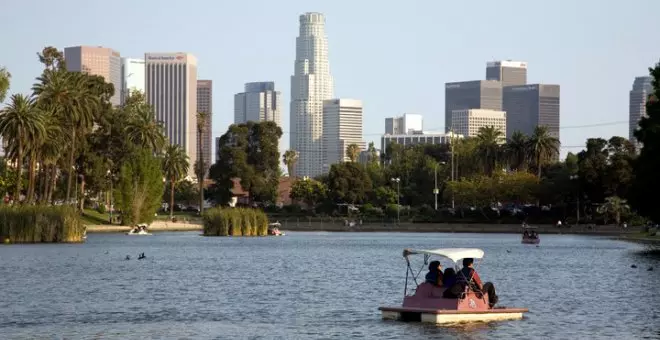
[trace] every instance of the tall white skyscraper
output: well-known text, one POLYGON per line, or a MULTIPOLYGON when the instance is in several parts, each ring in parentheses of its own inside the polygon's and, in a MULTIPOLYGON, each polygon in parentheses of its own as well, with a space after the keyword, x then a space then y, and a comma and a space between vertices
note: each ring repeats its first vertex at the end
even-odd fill
POLYGON ((638 128, 639 122, 646 114, 646 104, 649 95, 653 93, 652 78, 648 76, 641 77, 636 77, 633 84, 632 89, 629 93, 629 140, 633 143, 635 143, 638 148, 641 147, 635 138, 634 133, 638 128))
POLYGON ((299 17, 300 26, 299 35, 296 40, 296 57, 294 69, 294 74, 291 78, 290 131, 290 148, 298 152, 299 156, 294 175, 299 177, 304 176, 314 177, 323 173, 323 143, 322 139, 323 127, 323 101, 333 98, 333 79, 330 73, 328 57, 328 44, 325 32, 325 16, 320 13, 305 13, 299 17))
POLYGON ((145 67, 146 73, 145 82, 146 98, 148 103, 153 106, 156 116, 156 120, 163 123, 166 136, 171 144, 181 145, 186 152, 190 159, 189 176, 195 177, 194 163, 197 159, 197 121, 196 117, 197 101, 197 59, 192 54, 184 53, 145 53, 145 67))
POLYGON ((281 93, 275 90, 275 86, 274 82, 255 82, 245 84, 245 92, 236 94, 234 100, 234 123, 237 124, 245 123, 249 121, 259 122, 262 121, 272 121, 281 127, 281 93))
POLYGON ((120 97, 123 104, 128 95, 131 91, 139 91, 143 93, 145 92, 145 63, 144 59, 122 58, 121 70, 122 86, 120 97))
POLYGON ((324 171, 327 172, 332 164, 348 161, 350 160, 346 151, 348 146, 352 144, 357 144, 362 152, 365 148, 363 137, 363 108, 362 101, 353 99, 333 99, 324 101, 323 134, 323 139, 324 171))

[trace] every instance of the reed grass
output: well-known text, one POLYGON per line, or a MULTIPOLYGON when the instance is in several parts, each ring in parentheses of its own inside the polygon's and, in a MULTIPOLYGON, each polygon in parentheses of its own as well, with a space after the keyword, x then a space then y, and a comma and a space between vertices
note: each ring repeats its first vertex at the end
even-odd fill
POLYGON ((68 206, 21 206, 17 207, 9 206, 0 206, 0 239, 5 243, 71 243, 82 242, 85 233, 85 229, 80 216, 76 211, 74 207, 68 206))
POLYGON ((262 210, 243 208, 214 208, 205 210, 203 220, 204 236, 263 236, 267 235, 268 223, 268 219, 266 215, 262 210))

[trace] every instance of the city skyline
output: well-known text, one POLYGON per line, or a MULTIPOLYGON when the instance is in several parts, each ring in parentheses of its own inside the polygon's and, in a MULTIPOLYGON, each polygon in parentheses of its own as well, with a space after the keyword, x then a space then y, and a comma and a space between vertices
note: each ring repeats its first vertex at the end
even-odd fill
MULTIPOLYGON (((158 18, 151 18, 148 4, 132 4, 130 13, 118 10, 129 3, 119 0, 116 8, 108 9, 108 15, 122 15, 125 20, 146 20, 145 29, 138 32, 127 27, 105 30, 94 25, 93 14, 102 8, 97 4, 73 0, 82 15, 71 23, 63 23, 55 30, 37 29, 51 16, 68 16, 67 11, 52 4, 43 4, 35 8, 20 2, 8 2, 5 13, 30 11, 32 15, 19 21, 10 16, 0 24, 6 30, 15 29, 39 32, 25 36, 7 36, 2 38, 4 44, 13 48, 4 53, 1 63, 13 73, 11 92, 27 93, 42 68, 33 55, 45 46, 103 45, 120 52, 122 56, 138 57, 148 50, 181 50, 195 54, 200 60, 200 78, 215 80, 214 93, 216 113, 212 136, 221 136, 234 118, 230 116, 236 86, 252 79, 271 79, 281 85, 282 97, 289 97, 290 62, 293 58, 292 38, 297 30, 295 18, 306 10, 319 10, 334 24, 327 26, 332 51, 329 56, 336 82, 336 97, 361 98, 370 109, 364 111, 365 142, 379 140, 382 133, 382 119, 406 112, 417 112, 424 115, 426 129, 443 130, 443 93, 434 84, 459 80, 484 78, 484 63, 491 60, 524 60, 529 66, 528 82, 560 84, 562 88, 562 151, 579 151, 588 137, 628 136, 629 92, 633 78, 647 75, 647 68, 659 60, 660 47, 649 43, 645 33, 657 30, 658 23, 645 17, 660 5, 654 2, 647 2, 643 13, 621 4, 597 9, 601 12, 615 14, 621 19, 615 24, 584 16, 593 12, 594 1, 581 2, 568 14, 559 6, 540 13, 532 8, 510 7, 473 10, 475 23, 472 29, 450 35, 444 28, 459 24, 458 18, 451 17, 436 28, 431 24, 432 12, 461 12, 473 7, 466 4, 444 4, 415 0, 405 9, 381 8, 376 10, 365 4, 358 4, 345 11, 346 3, 320 4, 315 9, 300 0, 278 5, 266 4, 256 10, 241 4, 201 4, 195 14, 176 11, 165 0, 158 18), (241 17, 229 13, 247 11, 260 23, 245 29, 244 35, 258 39, 262 44, 254 48, 245 43, 247 38, 223 33, 214 45, 194 36, 199 29, 211 29, 220 32, 231 30, 241 17), (163 34, 154 23, 176 18, 191 19, 203 26, 194 30, 184 27, 168 35, 163 34), (515 39, 508 33, 530 23, 556 25, 556 29, 533 33, 524 31, 515 39), (425 43, 432 37, 446 46, 462 49, 462 53, 444 53, 442 48, 425 43), (495 26, 486 24, 494 10, 506 23, 495 26), (608 69, 607 80, 594 89, 592 80, 602 78, 602 69, 608 69), (219 46, 238 46, 240 53, 227 53, 219 46), (476 33, 486 27, 492 32, 486 37, 476 33), (626 39, 610 39, 623 33, 626 39), (400 71, 390 65, 405 65, 400 71), (124 39, 129 34, 136 36, 134 40, 124 39), (564 57, 569 50, 572 58, 564 57)), ((283 150, 288 148, 289 132, 288 115, 286 109, 283 113, 283 150)))

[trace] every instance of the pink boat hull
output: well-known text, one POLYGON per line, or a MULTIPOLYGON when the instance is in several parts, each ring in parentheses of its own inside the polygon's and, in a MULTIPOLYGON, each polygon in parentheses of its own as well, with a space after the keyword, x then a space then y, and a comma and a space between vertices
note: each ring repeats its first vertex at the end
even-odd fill
POLYGON ((540 242, 540 238, 533 239, 531 238, 523 238, 521 243, 524 244, 539 244, 540 242))
POLYGON ((384 319, 392 319, 396 320, 429 322, 438 324, 468 322, 483 322, 522 319, 524 313, 529 310, 521 308, 490 308, 488 304, 488 294, 478 294, 471 292, 467 292, 464 298, 458 299, 442 298, 445 287, 438 287, 428 283, 423 283, 418 286, 414 296, 404 296, 403 307, 380 307, 384 319))

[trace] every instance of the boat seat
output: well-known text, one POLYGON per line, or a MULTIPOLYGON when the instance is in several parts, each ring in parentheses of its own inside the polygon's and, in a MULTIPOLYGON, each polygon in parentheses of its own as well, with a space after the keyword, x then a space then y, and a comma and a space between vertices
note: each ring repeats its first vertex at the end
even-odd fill
POLYGON ((443 286, 437 286, 427 282, 424 282, 417 286, 415 293, 415 296, 420 296, 436 298, 442 298, 444 292, 446 288, 443 286))

